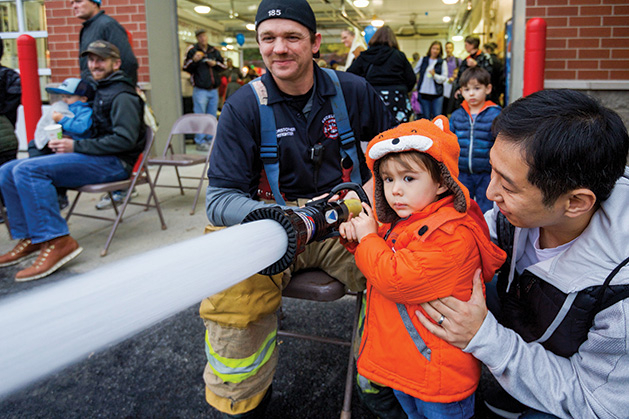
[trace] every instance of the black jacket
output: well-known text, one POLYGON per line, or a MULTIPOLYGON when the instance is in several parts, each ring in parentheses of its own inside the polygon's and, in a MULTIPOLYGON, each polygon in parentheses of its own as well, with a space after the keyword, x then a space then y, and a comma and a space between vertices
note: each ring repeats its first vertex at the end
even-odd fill
POLYGON ((93 104, 93 121, 94 137, 74 142, 74 152, 93 155, 112 155, 118 157, 129 171, 132 168, 137 158, 143 150, 145 141, 145 125, 143 121, 144 102, 137 94, 131 81, 123 72, 119 71, 102 80, 97 82, 97 88, 93 104))
POLYGON ((90 73, 87 64, 87 57, 81 57, 81 53, 86 50, 90 43, 99 40, 105 40, 117 46, 120 51, 121 57, 121 70, 125 72, 131 79, 134 85, 137 83, 137 78, 138 62, 132 50, 126 31, 123 26, 114 19, 104 13, 104 11, 101 11, 91 18, 83 22, 83 27, 80 32, 79 43, 79 60, 82 79, 89 79, 90 73))
POLYGON ((17 110, 21 101, 21 83, 19 74, 15 71, 9 68, 0 65, 0 115, 6 116, 12 124, 14 126, 15 126, 17 115, 17 110))
POLYGON ((223 63, 223 59, 219 51, 210 45, 208 45, 206 50, 203 50, 198 43, 192 46, 187 52, 183 67, 184 70, 192 75, 192 81, 194 86, 206 89, 212 89, 216 88, 220 85, 221 77, 221 72, 225 69, 218 64, 211 68, 204 60, 212 60, 223 63), (200 51, 204 53, 204 58, 196 62, 192 59, 197 51, 200 51))
POLYGON ((477 62, 477 66, 484 69, 488 71, 493 79, 493 64, 491 56, 487 54, 483 53, 480 50, 473 54, 470 55, 461 61, 458 73, 457 78, 453 87, 453 91, 459 90, 460 86, 460 79, 463 73, 469 68, 467 64, 467 58, 474 58, 477 62))
POLYGON ((396 87, 401 90, 405 89, 407 92, 411 90, 416 82, 416 76, 410 63, 403 52, 385 45, 376 45, 361 53, 346 71, 363 77, 373 86, 379 86, 396 87))

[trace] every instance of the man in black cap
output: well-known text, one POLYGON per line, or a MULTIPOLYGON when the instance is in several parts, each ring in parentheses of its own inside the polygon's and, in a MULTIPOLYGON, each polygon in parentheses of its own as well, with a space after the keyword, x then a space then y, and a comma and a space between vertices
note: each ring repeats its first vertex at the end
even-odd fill
MULTIPOLYGON (((318 68, 313 59, 319 52, 321 34, 317 33, 314 13, 306 0, 262 0, 256 15, 257 42, 268 73, 235 92, 222 109, 208 173, 207 212, 210 223, 218 227, 239 224, 251 210, 270 205, 297 205, 327 192, 340 183, 349 180, 370 185, 370 175, 360 145, 395 124, 376 92, 364 79, 351 74, 318 68), (261 150, 272 150, 263 156, 261 150)), ((207 363, 204 375, 207 402, 228 418, 261 418, 271 398, 271 382, 278 362, 276 313, 281 301, 281 290, 289 281, 289 275, 278 274, 272 276, 256 275, 229 289, 206 299, 201 304, 200 313, 207 327, 206 342, 207 363)), ((291 273, 307 268, 319 268, 345 284, 350 290, 361 291, 365 288, 365 279, 356 267, 353 257, 336 239, 309 244, 290 268, 291 273)), ((399 406, 389 389, 389 404, 379 402, 382 408, 378 416, 389 417, 399 406)))
MULTIPOLYGON (((186 58, 183 65, 183 69, 187 72, 191 74, 191 80, 193 84, 193 109, 194 113, 205 113, 217 116, 219 99, 218 88, 221 83, 221 72, 226 68, 223 63, 223 59, 219 51, 208 43, 208 35, 206 29, 198 29, 195 33, 198 42, 189 48, 186 54, 186 58)), ((209 151, 211 136, 200 134, 196 134, 195 139, 197 150, 206 152, 209 151)))
POLYGON ((83 54, 91 43, 98 40, 104 40, 116 45, 120 52, 121 64, 121 68, 131 79, 134 84, 137 83, 137 76, 138 62, 132 50, 128 37, 127 32, 121 24, 101 10, 101 0, 71 0, 71 5, 75 16, 83 21, 79 37, 79 60, 81 71, 81 78, 85 79, 89 77, 90 73, 87 63, 87 57, 83 54))
POLYGON ((93 108, 93 123, 94 137, 75 141, 67 137, 51 140, 48 145, 54 154, 34 158, 15 160, 0 167, 0 189, 5 201, 12 236, 19 241, 13 250, 0 256, 0 267, 15 265, 25 259, 38 255, 33 265, 18 272, 15 278, 17 282, 31 281, 48 276, 80 254, 83 248, 70 236, 66 221, 61 215, 57 200, 56 186, 72 188, 88 184, 118 181, 129 178, 134 164, 144 147, 143 102, 135 92, 134 84, 120 69, 120 52, 116 46, 106 41, 94 41, 84 51, 91 74, 97 85, 93 108))

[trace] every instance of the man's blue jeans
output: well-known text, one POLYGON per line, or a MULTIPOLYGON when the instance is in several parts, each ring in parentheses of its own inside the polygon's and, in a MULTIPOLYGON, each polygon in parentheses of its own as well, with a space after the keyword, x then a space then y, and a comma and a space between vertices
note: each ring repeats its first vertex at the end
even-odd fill
POLYGON ((67 223, 60 213, 55 186, 68 187, 77 187, 88 184, 103 183, 127 179, 130 175, 117 157, 89 155, 78 153, 64 153, 11 161, 0 167, 0 188, 7 211, 12 236, 17 239, 31 238, 32 243, 40 243, 69 234, 67 223))
MULTIPOLYGON (((212 89, 206 89, 194 87, 192 96, 193 102, 193 109, 194 113, 204 113, 211 114, 216 117, 218 108, 219 97, 218 92, 218 88, 212 89)), ((212 136, 197 134, 194 140, 196 144, 208 143, 212 140, 212 136)))

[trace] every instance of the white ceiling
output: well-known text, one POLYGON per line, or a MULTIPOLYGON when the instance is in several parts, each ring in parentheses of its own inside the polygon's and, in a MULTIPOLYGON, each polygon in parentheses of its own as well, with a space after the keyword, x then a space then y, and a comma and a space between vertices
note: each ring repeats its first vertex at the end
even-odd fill
MULTIPOLYGON (((352 23, 362 29, 369 24, 374 16, 385 21, 396 33, 398 37, 414 38, 446 36, 449 28, 458 26, 466 14, 469 6, 479 2, 470 0, 460 0, 454 5, 446 5, 440 0, 370 0, 369 6, 360 9, 353 6, 350 0, 309 0, 317 18, 318 30, 325 37, 334 37, 338 39, 341 30, 352 23), (452 19, 449 24, 443 22, 444 15, 452 19)), ((254 22, 259 1, 197 0, 178 0, 178 12, 180 16, 196 20, 208 18, 224 26, 225 35, 232 36, 239 32, 246 33, 245 24, 254 22), (209 5, 212 9, 208 15, 200 15, 191 10, 197 5, 209 5)))

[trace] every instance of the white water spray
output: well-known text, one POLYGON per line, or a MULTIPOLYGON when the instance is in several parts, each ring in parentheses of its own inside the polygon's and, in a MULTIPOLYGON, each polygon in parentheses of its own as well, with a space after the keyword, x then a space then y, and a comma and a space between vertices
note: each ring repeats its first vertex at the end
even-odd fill
POLYGON ((253 275, 282 257, 287 249, 287 236, 283 227, 271 220, 261 220, 223 230, 116 262, 62 282, 37 288, 6 299, 0 303, 0 396, 6 395, 87 356, 91 353, 131 336, 176 313, 253 275))

